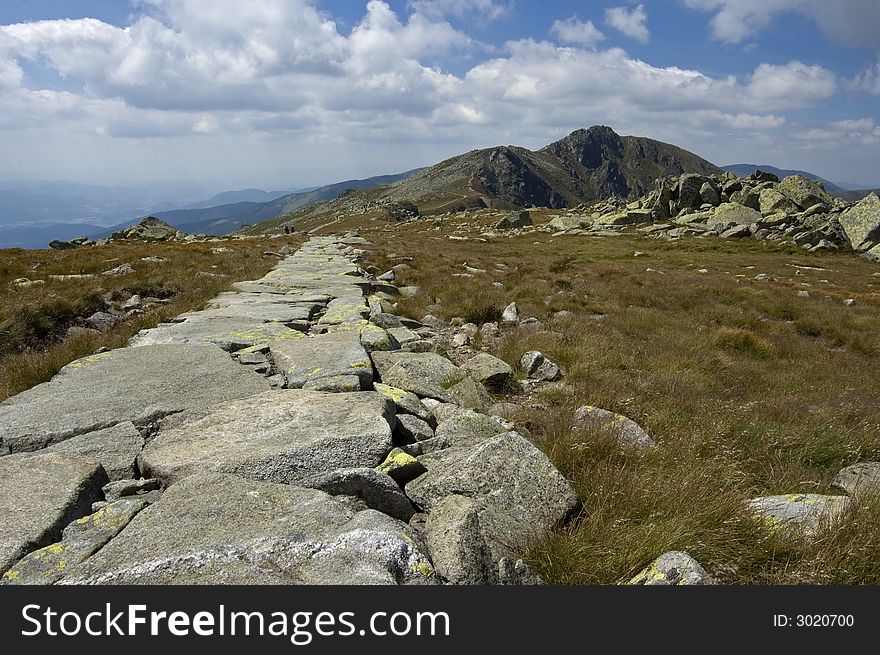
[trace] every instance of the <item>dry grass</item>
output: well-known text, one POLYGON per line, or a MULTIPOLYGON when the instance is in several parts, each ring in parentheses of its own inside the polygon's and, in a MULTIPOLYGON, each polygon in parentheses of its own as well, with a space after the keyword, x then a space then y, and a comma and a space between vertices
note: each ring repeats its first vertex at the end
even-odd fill
POLYGON ((534 234, 511 239, 453 241, 424 222, 361 231, 377 245, 373 263, 382 269, 398 262, 390 254, 414 257, 402 283, 420 286, 420 297, 401 301, 399 310, 417 319, 429 312, 443 318, 485 319, 515 299, 523 316, 537 316, 545 326, 537 333, 509 332, 494 353, 514 365, 526 350, 539 349, 566 368, 565 389, 539 394, 543 407, 524 411, 517 422, 575 485, 584 504, 579 518, 534 547, 530 559, 549 581, 557 583, 613 583, 628 579, 660 553, 672 549, 687 550, 722 582, 746 584, 793 583, 880 583, 880 505, 865 503, 845 523, 804 544, 774 536, 742 509, 745 500, 760 495, 803 492, 834 493, 829 483, 839 469, 856 461, 880 458, 880 378, 877 374, 880 350, 880 266, 847 254, 812 255, 759 241, 686 240, 671 243, 634 236, 601 239, 534 234), (622 450, 599 435, 584 434, 572 426, 573 409, 588 403, 626 414, 644 426, 662 447, 644 456, 622 450), (460 279, 464 264, 487 271, 460 279), (560 309, 572 312, 573 318, 553 318, 560 309), (847 297, 857 300, 851 308, 842 303, 847 297))
POLYGON ((235 281, 260 277, 278 262, 277 258, 263 255, 264 251, 277 250, 285 244, 298 245, 304 238, 294 236, 281 239, 267 238, 206 243, 123 243, 66 251, 8 249, 0 251, 0 401, 46 380, 69 362, 92 353, 99 347, 120 347, 137 332, 186 311, 197 309, 235 281), (124 320, 106 332, 66 338, 68 328, 105 306, 105 301, 120 305, 135 294, 163 299, 168 302, 140 315, 124 320), (101 273, 124 263, 132 264, 135 273, 119 276, 106 276, 101 273), (45 281, 41 286, 21 287, 12 283, 19 278, 45 281), (61 280, 53 279, 52 275, 87 275, 91 277, 61 280), (149 256, 163 256, 163 262, 142 261, 149 256), (227 247, 230 252, 212 253, 211 248, 227 247))

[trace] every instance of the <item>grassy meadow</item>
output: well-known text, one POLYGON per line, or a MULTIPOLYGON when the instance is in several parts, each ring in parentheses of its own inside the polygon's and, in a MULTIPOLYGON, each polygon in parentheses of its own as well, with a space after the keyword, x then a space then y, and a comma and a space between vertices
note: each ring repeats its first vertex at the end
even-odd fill
POLYGON ((265 238, 216 242, 174 243, 119 242, 101 246, 61 251, 12 249, 0 250, 0 401, 51 378, 61 367, 102 347, 121 347, 134 334, 184 312, 200 308, 210 299, 237 281, 261 277, 278 263, 278 258, 263 252, 279 250, 285 243, 295 247, 305 239, 297 235, 275 239, 265 238), (120 306, 135 294, 165 301, 141 314, 124 319, 105 333, 67 336, 68 328, 110 304, 120 306), (101 274, 127 262, 135 272, 117 276, 101 274), (43 282, 30 286, 15 284, 21 278, 43 282), (145 258, 162 258, 156 262, 145 258), (223 252, 211 250, 225 248, 223 252))
POLYGON ((448 222, 439 231, 423 221, 362 231, 374 244, 371 262, 382 271, 404 260, 412 268, 397 279, 399 284, 420 286, 418 298, 400 300, 399 312, 418 319, 428 312, 447 320, 457 317, 477 323, 497 319, 508 302, 517 301, 521 317, 535 316, 544 324, 540 331, 509 330, 491 352, 515 366, 524 352, 538 349, 565 367, 564 383, 531 396, 513 394, 499 399, 523 405, 516 423, 575 485, 584 504, 576 519, 532 548, 529 560, 551 584, 608 584, 626 581, 665 550, 686 550, 723 584, 835 584, 880 583, 880 503, 862 503, 843 523, 806 542, 783 538, 744 511, 744 501, 757 496, 790 493, 838 493, 829 484, 841 467, 863 460, 880 458, 880 266, 850 254, 807 254, 792 247, 754 240, 689 239, 673 242, 650 239, 633 232, 618 237, 558 236, 537 232, 511 238, 481 238, 480 233, 448 222), (661 447, 642 455, 573 426, 573 410, 586 403, 627 415, 643 426, 661 447))

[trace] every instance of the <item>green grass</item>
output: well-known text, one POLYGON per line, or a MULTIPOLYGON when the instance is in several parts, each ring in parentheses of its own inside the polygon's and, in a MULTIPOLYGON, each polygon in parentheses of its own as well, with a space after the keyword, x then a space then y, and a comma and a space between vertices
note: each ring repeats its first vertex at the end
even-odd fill
POLYGON ((102 347, 121 347, 136 333, 184 312, 200 308, 209 300, 236 281, 261 277, 279 262, 277 258, 263 255, 264 251, 279 249, 285 242, 294 245, 304 240, 296 235, 282 239, 265 238, 207 243, 116 243, 103 246, 63 251, 10 249, 1 251, 0 278, 0 401, 51 378, 63 366, 102 347), (109 303, 118 306, 136 294, 168 301, 140 315, 125 319, 106 332, 68 337, 68 329, 109 303), (131 263, 134 273, 120 276, 106 276, 100 274, 123 263, 131 263), (21 287, 13 283, 20 278, 44 281, 40 286, 21 287), (85 277, 59 280, 52 275, 89 275, 85 277), (143 261, 143 257, 162 256, 163 262, 143 261), (215 253, 210 250, 219 246, 230 248, 229 252, 215 253))
POLYGON ((842 466, 880 457, 880 332, 880 266, 846 253, 816 255, 758 240, 689 239, 670 243, 632 235, 613 238, 556 237, 542 233, 480 241, 478 230, 460 227, 466 220, 485 226, 497 219, 487 212, 483 215, 447 219, 439 232, 423 221, 392 227, 380 223, 360 231, 375 244, 371 262, 384 270, 395 263, 390 253, 414 258, 399 284, 420 286, 421 296, 401 301, 397 310, 417 319, 429 312, 442 318, 481 317, 474 307, 501 308, 515 300, 522 316, 536 316, 545 327, 537 332, 508 331, 492 352, 514 366, 526 350, 540 350, 565 368, 564 386, 528 398, 512 394, 499 399, 524 405, 517 427, 535 442, 576 487, 584 506, 576 519, 535 546, 528 557, 549 583, 610 584, 628 580, 661 553, 675 548, 692 554, 721 582, 739 584, 880 583, 880 506, 865 502, 840 525, 805 543, 780 537, 744 511, 744 501, 757 496, 784 493, 837 493, 829 483, 842 466), (573 424, 574 409, 587 403, 625 414, 640 423, 661 447, 642 455, 621 448, 599 435, 585 434, 573 424), (488 271, 473 278, 456 278, 465 264, 488 271), (560 309, 574 313, 571 319, 554 318, 560 309), (470 236, 467 241, 449 241, 452 233, 470 236), (856 298, 854 307, 843 306, 845 298, 856 298), (809 299, 796 295, 806 288, 809 299), (755 280, 761 272, 772 279, 755 280))

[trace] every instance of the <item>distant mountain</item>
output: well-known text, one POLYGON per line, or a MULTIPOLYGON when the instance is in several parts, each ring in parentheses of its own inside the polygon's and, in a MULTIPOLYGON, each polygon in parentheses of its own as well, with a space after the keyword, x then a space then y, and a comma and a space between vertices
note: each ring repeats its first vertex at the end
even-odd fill
POLYGON ((325 186, 309 191, 284 195, 268 202, 240 202, 201 209, 180 210, 155 213, 157 217, 188 233, 195 234, 201 233, 220 236, 229 234, 247 225, 251 225, 275 218, 283 214, 336 198, 345 191, 352 189, 365 189, 385 185, 405 179, 419 171, 410 171, 400 174, 379 176, 363 179, 349 180, 325 186))
POLYGON ((829 194, 836 195, 844 190, 839 186, 815 174, 805 171, 786 169, 780 169, 771 165, 741 164, 736 164, 721 167, 726 171, 732 172, 740 177, 747 177, 759 169, 763 171, 775 174, 781 179, 794 175, 799 175, 808 179, 820 181, 823 185, 829 194))
POLYGON ((258 189, 242 189, 244 190, 228 191, 219 193, 207 200, 191 204, 181 209, 203 209, 244 202, 261 203, 270 202, 280 197, 290 194, 290 191, 279 191, 269 192, 258 189))
POLYGON ((46 248, 51 240, 67 240, 104 229, 95 225, 79 223, 68 223, 66 224, 30 225, 0 225, 0 248, 46 248))
POLYGON ((656 178, 687 173, 717 174, 722 171, 713 164, 679 147, 642 137, 620 136, 609 127, 595 126, 579 130, 537 151, 514 146, 505 146, 473 151, 454 157, 381 189, 351 194, 332 202, 281 220, 272 221, 251 231, 277 231, 280 222, 316 219, 332 215, 339 211, 350 213, 404 201, 416 204, 422 213, 439 213, 476 207, 514 208, 535 206, 558 208, 569 207, 613 196, 636 199, 651 189, 656 178))
POLYGON ((857 202, 861 200, 872 193, 880 195, 880 189, 860 189, 858 190, 844 190, 834 193, 835 196, 847 201, 853 202, 857 202))

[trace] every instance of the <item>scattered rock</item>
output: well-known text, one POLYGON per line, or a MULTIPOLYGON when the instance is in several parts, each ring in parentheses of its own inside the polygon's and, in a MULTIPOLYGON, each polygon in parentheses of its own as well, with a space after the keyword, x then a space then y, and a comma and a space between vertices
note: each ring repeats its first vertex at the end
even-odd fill
POLYGON ((502 325, 516 325, 519 321, 519 317, 517 305, 515 302, 511 302, 503 311, 501 321, 502 325))
POLYGON ((655 441, 636 423, 627 417, 602 409, 591 406, 582 406, 575 413, 574 420, 577 427, 585 429, 615 438, 619 443, 641 450, 657 447, 655 441))
POLYGON ((770 527, 795 537, 811 537, 840 521, 855 506, 851 498, 844 496, 830 496, 814 494, 789 494, 785 495, 755 498, 748 503, 749 508, 757 515, 765 519, 770 527))
POLYGON ((870 499, 880 497, 880 462, 869 461, 854 464, 843 469, 836 475, 832 483, 836 487, 843 490, 849 495, 857 499, 870 499))
POLYGON ((673 551, 663 554, 627 583, 633 585, 712 585, 714 581, 698 562, 685 552, 673 551))
POLYGON ((507 363, 487 353, 479 353, 463 364, 460 368, 475 380, 490 387, 497 389, 502 389, 512 381, 513 370, 507 363))
POLYGON ((559 378, 561 374, 559 366, 539 351, 531 351, 524 354, 520 362, 520 367, 526 374, 528 378, 541 381, 553 381, 559 378))

